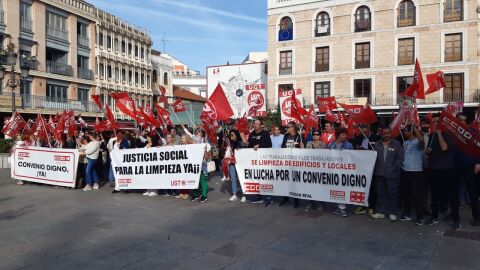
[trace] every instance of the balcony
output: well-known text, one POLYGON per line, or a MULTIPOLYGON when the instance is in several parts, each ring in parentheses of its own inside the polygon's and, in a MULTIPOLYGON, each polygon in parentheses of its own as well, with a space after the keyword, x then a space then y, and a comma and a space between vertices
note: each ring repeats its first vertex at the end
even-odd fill
POLYGON ((398 20, 398 27, 402 27, 413 26, 415 25, 415 18, 414 16, 408 17, 403 17, 402 19, 399 15, 398 20))
POLYGON ((329 71, 329 65, 328 63, 324 64, 317 63, 315 66, 315 72, 322 72, 329 71))
POLYGON ((292 74, 292 67, 284 68, 280 67, 279 70, 279 75, 288 75, 292 74))
POLYGON ((67 30, 55 28, 48 25, 47 26, 47 30, 46 34, 49 38, 50 37, 66 41, 68 41, 68 32, 67 30))
POLYGON ((2 10, 0 10, 0 24, 5 24, 4 17, 4 11, 2 10))
MULTIPOLYGON (((24 110, 53 111, 73 110, 82 113, 87 112, 94 113, 98 113, 102 112, 99 110, 97 105, 93 102, 82 100, 56 99, 43 96, 39 96, 23 94, 16 94, 16 99, 20 98, 22 100, 16 105, 24 110)), ((2 97, 7 98, 11 98, 11 92, 0 93, 0 100, 2 97)), ((10 103, 0 103, 0 107, 5 106, 10 107, 10 103)))
POLYGON ((30 70, 36 70, 37 62, 36 60, 26 60, 25 58, 21 57, 20 58, 20 67, 23 68, 28 68, 30 70))
POLYGON ((462 54, 460 53, 445 53, 445 62, 455 62, 462 61, 462 54))
POLYGON ((370 68, 370 62, 369 60, 367 61, 355 61, 355 69, 359 69, 370 68))
POLYGON ((79 35, 77 37, 77 41, 78 45, 84 46, 85 47, 89 47, 89 40, 87 36, 79 35))
POLYGON ((371 23, 370 19, 357 19, 355 22, 355 32, 359 32, 370 31, 371 29, 371 23))
POLYGON ((21 30, 32 31, 32 20, 23 16, 21 16, 20 19, 20 28, 21 30))
POLYGON ((461 9, 449 9, 451 10, 445 9, 444 16, 444 22, 448 22, 461 21, 463 20, 463 10, 461 9))
POLYGON ((78 68, 78 78, 86 79, 87 80, 92 80, 94 79, 94 75, 92 70, 83 68, 78 68))
MULTIPOLYGON (((466 103, 478 103, 480 100, 480 90, 476 89, 466 90, 455 92, 450 91, 448 92, 442 91, 438 91, 431 94, 427 95, 425 100, 416 99, 416 103, 423 105, 428 104, 432 105, 437 104, 444 104, 446 103, 462 101, 466 103)), ((374 101, 373 106, 397 106, 400 102, 406 98, 397 95, 396 99, 391 93, 377 93, 374 101)))
POLYGON ((58 63, 50 61, 48 61, 46 62, 47 72, 62 75, 69 76, 73 76, 73 70, 71 66, 66 64, 58 63))

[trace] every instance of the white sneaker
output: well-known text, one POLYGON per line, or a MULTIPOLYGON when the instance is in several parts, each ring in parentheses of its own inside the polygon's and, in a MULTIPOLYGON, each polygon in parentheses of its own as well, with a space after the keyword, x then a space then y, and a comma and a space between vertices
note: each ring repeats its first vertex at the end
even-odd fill
POLYGON ((390 216, 389 214, 389 220, 393 222, 398 220, 396 215, 391 214, 390 216))
POLYGON ((226 177, 224 175, 221 180, 222 182, 226 181, 226 177))
POLYGON ((231 202, 237 201, 238 199, 239 198, 235 195, 232 195, 229 200, 231 202))
POLYGON ((242 203, 246 203, 247 200, 245 196, 242 196, 240 203, 241 202, 242 203))
POLYGON ((372 215, 371 214, 371 218, 376 219, 384 219, 385 217, 385 215, 384 214, 376 213, 372 215))
POLYGON ((99 184, 98 183, 94 183, 93 188, 93 190, 98 190, 99 188, 99 184))
POLYGON ((148 196, 151 194, 149 193, 151 192, 147 191, 143 193, 144 196, 148 196))
POLYGON ((155 197, 153 196, 158 196, 158 193, 156 192, 148 192, 150 193, 146 196, 155 197))
POLYGON ((83 191, 91 191, 92 189, 93 188, 89 185, 86 185, 83 189, 83 191))
POLYGON ((24 182, 21 180, 20 179, 17 183, 17 185, 24 185, 24 182))

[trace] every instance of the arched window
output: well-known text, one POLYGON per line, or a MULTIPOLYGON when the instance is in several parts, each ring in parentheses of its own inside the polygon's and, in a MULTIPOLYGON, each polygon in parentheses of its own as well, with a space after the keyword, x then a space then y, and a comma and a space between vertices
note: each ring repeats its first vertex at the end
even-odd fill
POLYGON ((326 12, 321 12, 317 15, 316 19, 316 23, 315 34, 316 37, 322 36, 326 36, 330 35, 330 18, 328 13, 326 12))
POLYGON ((398 27, 412 26, 415 25, 415 7, 414 3, 410 0, 405 0, 401 2, 400 3, 398 7, 398 24, 397 22, 398 27))
POLYGON ((155 83, 157 82, 157 72, 158 71, 154 70, 152 72, 152 82, 155 83))
POLYGON ((168 78, 168 74, 169 73, 165 72, 163 78, 164 85, 168 85, 169 79, 168 78))
POLYGON ((463 0, 445 0, 444 5, 444 22, 460 21, 463 20, 463 8, 464 10, 463 0))
POLYGON ((371 14, 370 9, 366 6, 361 6, 356 10, 355 15, 355 32, 371 31, 371 14))
POLYGON ((278 40, 281 41, 292 40, 293 38, 293 23, 291 18, 287 16, 285 17, 284 17, 280 20, 279 31, 279 36, 278 40))

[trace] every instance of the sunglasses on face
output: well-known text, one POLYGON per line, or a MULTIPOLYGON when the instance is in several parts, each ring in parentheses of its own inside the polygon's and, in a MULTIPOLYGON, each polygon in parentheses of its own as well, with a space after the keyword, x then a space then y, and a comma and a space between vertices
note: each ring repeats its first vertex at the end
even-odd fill
POLYGON ((315 136, 319 136, 321 134, 317 133, 312 134, 315 136))

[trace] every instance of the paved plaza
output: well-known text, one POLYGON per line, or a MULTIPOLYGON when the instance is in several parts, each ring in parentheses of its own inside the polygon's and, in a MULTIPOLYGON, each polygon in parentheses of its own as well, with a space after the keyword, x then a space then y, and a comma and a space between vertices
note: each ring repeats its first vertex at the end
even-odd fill
POLYGON ((458 232, 449 231, 446 222, 432 227, 418 227, 408 223, 371 220, 365 216, 337 217, 328 212, 321 215, 310 215, 292 207, 279 207, 278 203, 269 208, 263 206, 228 202, 228 192, 218 176, 210 178, 209 186, 211 190, 207 204, 162 197, 144 197, 141 193, 111 194, 111 187, 89 192, 38 185, 17 186, 9 176, 9 170, 0 170, 0 269, 236 269, 240 270, 253 269, 404 269, 467 270, 480 269, 480 230, 469 226, 470 214, 466 208, 462 213, 464 229, 458 232))

